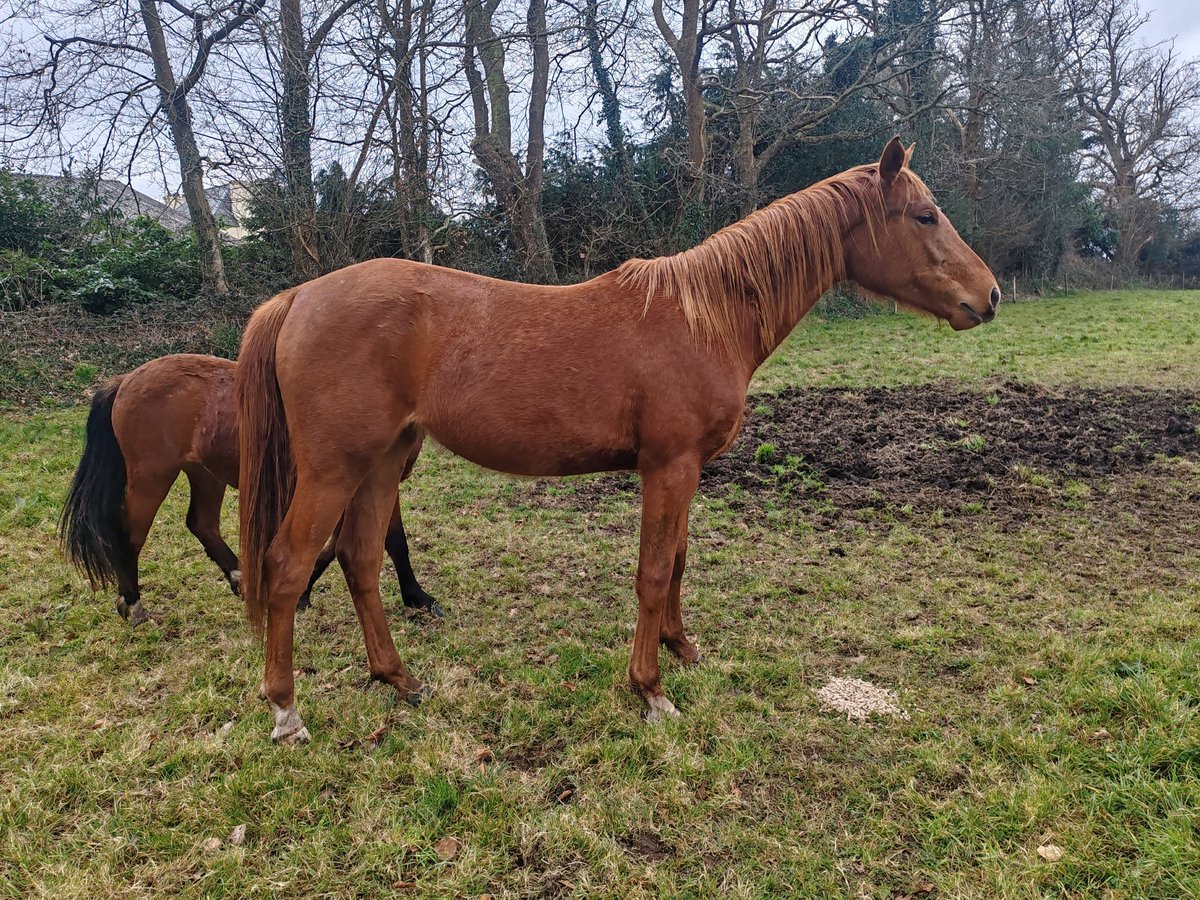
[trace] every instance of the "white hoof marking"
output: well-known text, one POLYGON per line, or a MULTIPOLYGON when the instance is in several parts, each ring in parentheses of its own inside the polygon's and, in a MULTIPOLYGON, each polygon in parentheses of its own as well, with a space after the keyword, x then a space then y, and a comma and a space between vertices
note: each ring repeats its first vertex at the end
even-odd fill
POLYGON ((298 744, 307 743, 310 739, 310 735, 301 718, 294 704, 286 709, 271 703, 275 721, 275 726, 271 734, 272 741, 287 746, 294 746, 298 744))
POLYGON ((647 722, 657 722, 669 717, 673 718, 677 718, 681 715, 676 708, 664 694, 650 697, 647 701, 649 708, 646 717, 647 722))

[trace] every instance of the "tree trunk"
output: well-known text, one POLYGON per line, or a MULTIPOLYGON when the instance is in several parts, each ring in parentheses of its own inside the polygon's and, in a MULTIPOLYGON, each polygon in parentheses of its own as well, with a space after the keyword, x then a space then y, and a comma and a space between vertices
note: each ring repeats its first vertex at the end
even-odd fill
POLYGON ((196 142, 186 95, 178 90, 167 49, 161 22, 155 0, 139 0, 141 13, 149 42, 161 107, 166 111, 174 144, 179 157, 183 192, 196 237, 201 277, 206 289, 217 297, 227 297, 229 292, 220 245, 220 234, 204 190, 201 155, 196 142))
POLYGON ((280 43, 282 66, 282 86, 279 109, 285 186, 285 220, 293 265, 300 279, 308 280, 321 274, 321 260, 316 215, 315 195, 312 176, 309 55, 304 38, 300 0, 280 0, 280 43))
POLYGON ((653 11, 657 25, 674 56, 680 72, 681 87, 685 108, 686 146, 688 166, 685 196, 690 204, 701 204, 706 192, 705 171, 707 145, 702 83, 699 68, 702 46, 700 35, 700 0, 683 0, 680 33, 676 36, 666 20, 661 0, 654 0, 653 11))
POLYGON ((491 20, 497 4, 495 0, 465 0, 467 46, 464 67, 470 88, 475 121, 475 137, 471 144, 477 160, 492 183, 499 204, 509 224, 513 243, 520 257, 525 277, 535 282, 554 282, 557 276, 541 212, 542 175, 544 148, 544 118, 548 89, 549 59, 544 0, 529 0, 527 24, 533 59, 529 113, 529 136, 524 174, 512 149, 511 132, 510 88, 507 82, 503 43, 495 34, 491 20), (482 77, 475 65, 476 54, 483 67, 482 77))

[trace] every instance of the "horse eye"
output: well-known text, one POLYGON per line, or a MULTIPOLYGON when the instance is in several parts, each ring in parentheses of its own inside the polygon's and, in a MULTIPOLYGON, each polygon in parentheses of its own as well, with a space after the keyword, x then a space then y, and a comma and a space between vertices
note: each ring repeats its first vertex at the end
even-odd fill
POLYGON ((929 210, 918 215, 916 219, 921 225, 935 225, 937 221, 937 215, 929 210))

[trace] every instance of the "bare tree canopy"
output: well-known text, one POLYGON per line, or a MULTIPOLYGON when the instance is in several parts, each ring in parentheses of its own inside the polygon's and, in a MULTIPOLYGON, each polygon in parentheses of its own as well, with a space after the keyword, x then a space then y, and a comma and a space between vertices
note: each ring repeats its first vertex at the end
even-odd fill
POLYGON ((1053 281, 1065 258, 1124 273, 1200 270, 1195 172, 1200 166, 1200 64, 1145 36, 1146 15, 1122 0, 895 0, 869 5, 840 0, 791 5, 780 0, 347 0, 321 6, 294 0, 137 0, 107 4, 62 0, 19 6, 9 0, 0 23, 0 163, 19 172, 93 171, 183 195, 195 236, 197 265, 209 292, 223 294, 230 277, 255 289, 299 281, 357 260, 388 253, 540 282, 584 278, 632 256, 673 252, 779 196, 873 156, 880 138, 897 132, 921 145, 917 164, 976 247, 1005 275, 1053 281), (238 274, 226 277, 220 225, 239 225, 238 274))

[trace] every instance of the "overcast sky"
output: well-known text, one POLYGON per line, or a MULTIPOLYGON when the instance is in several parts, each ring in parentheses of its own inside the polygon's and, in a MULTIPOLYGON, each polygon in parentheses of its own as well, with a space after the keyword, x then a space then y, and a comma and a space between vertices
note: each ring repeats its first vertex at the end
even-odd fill
POLYGON ((1200 4, 1195 0, 1149 0, 1142 4, 1144 11, 1149 14, 1149 21, 1145 27, 1146 34, 1149 39, 1158 40, 1176 38, 1176 47, 1180 55, 1186 58, 1200 57, 1200 4))

